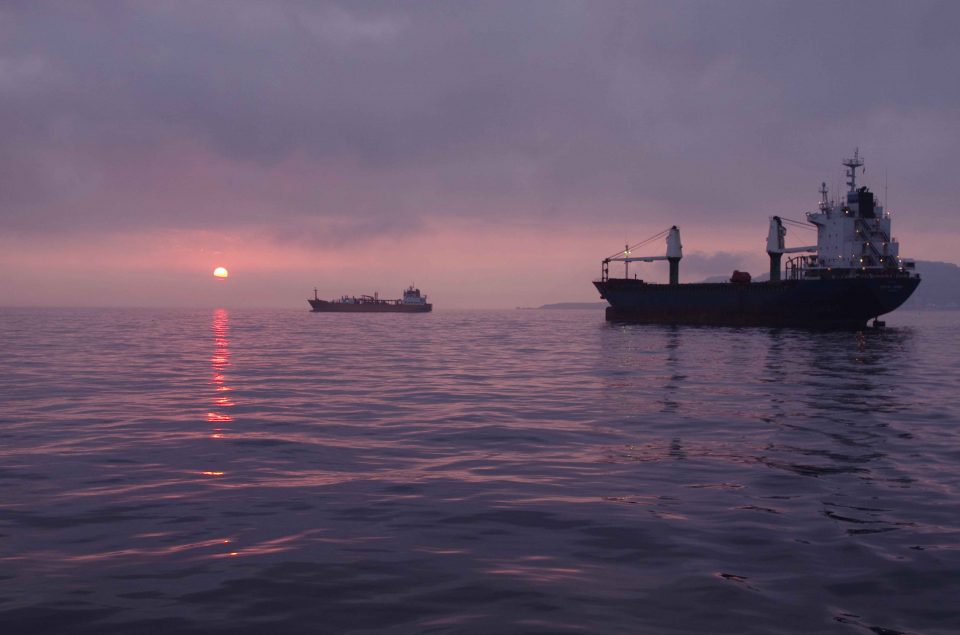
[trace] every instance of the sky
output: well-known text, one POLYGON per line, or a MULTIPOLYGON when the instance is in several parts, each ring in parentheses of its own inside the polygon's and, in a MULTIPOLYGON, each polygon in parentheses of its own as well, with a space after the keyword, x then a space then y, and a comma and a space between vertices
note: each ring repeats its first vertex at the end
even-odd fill
MULTIPOLYGON (((956 149, 960 146, 960 3, 859 1, 465 2, 205 2, 5 2, 0 5, 0 306, 146 306, 307 307, 305 299, 378 292, 389 299, 413 282, 440 308, 509 308, 555 302, 600 300, 593 286, 602 258, 677 224, 684 246, 680 281, 695 281, 739 269, 763 274, 768 217, 775 214, 799 220, 816 208, 821 180, 834 192, 843 187, 842 159, 858 148, 867 165, 863 178, 887 203, 902 256, 958 263, 960 223, 956 149), (217 265, 230 269, 227 281, 212 277, 217 265)), ((646 280, 665 281, 666 265, 654 262, 630 268, 646 280)), ((790 228, 787 246, 811 243, 814 234, 790 228)), ((655 242, 647 255, 663 255, 666 246, 655 242)))

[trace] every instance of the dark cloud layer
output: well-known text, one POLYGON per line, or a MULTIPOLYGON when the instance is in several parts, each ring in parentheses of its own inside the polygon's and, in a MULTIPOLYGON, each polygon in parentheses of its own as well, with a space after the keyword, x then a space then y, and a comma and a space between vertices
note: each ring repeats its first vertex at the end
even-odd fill
POLYGON ((892 166, 902 190, 920 192, 930 213, 946 219, 955 196, 951 165, 958 139, 960 43, 953 32, 960 10, 954 2, 754 2, 261 3, 257 2, 6 3, 0 12, 0 227, 17 231, 171 227, 214 227, 226 220, 264 226, 282 218, 288 236, 352 226, 396 228, 443 215, 536 218, 586 222, 599 212, 622 218, 641 209, 699 219, 751 217, 782 197, 790 209, 814 199, 817 182, 838 175, 838 159, 860 143, 876 165, 892 166))

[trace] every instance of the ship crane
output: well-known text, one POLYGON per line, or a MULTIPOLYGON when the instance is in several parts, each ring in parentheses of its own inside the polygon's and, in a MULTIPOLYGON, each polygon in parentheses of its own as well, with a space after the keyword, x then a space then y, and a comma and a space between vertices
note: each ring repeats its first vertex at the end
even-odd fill
POLYGON ((767 242, 767 250, 770 260, 770 271, 769 275, 770 281, 775 282, 781 280, 781 260, 784 253, 791 253, 818 252, 818 246, 814 245, 786 248, 785 243, 786 227, 784 227, 782 219, 778 216, 773 216, 770 220, 770 224, 767 242))
POLYGON ((629 278, 629 262, 650 262, 668 260, 670 269, 669 280, 670 285, 679 284, 679 262, 682 258, 682 247, 679 230, 676 225, 657 234, 631 247, 627 245, 623 251, 602 260, 602 281, 609 280, 609 262, 624 262, 624 278, 629 278), (645 245, 666 235, 666 256, 632 256, 632 250, 645 245))

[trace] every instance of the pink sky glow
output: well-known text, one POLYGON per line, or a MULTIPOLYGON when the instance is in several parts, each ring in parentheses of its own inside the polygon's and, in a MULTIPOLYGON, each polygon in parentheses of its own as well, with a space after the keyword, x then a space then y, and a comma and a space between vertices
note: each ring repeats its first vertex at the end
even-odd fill
MULTIPOLYGON (((819 183, 843 190, 841 159, 859 147, 868 164, 862 181, 888 201, 903 256, 956 263, 960 232, 954 156, 960 141, 960 85, 949 81, 960 47, 950 27, 960 16, 954 3, 702 3, 698 2, 398 4, 232 2, 90 5, 39 2, 0 6, 0 304, 8 306, 200 306, 304 308, 315 286, 322 297, 378 292, 391 299, 413 281, 439 308, 506 308, 599 299, 591 284, 604 256, 676 224, 683 238, 682 282, 729 274, 735 268, 764 274, 767 219, 772 213, 799 220, 816 206, 819 183), (870 36, 852 59, 841 45, 856 27, 870 36), (227 281, 214 280, 212 270, 221 264, 231 271, 227 281)), ((665 281, 666 268, 660 262, 631 269, 647 280, 665 281)), ((790 229, 788 244, 809 244, 814 234, 790 229)))

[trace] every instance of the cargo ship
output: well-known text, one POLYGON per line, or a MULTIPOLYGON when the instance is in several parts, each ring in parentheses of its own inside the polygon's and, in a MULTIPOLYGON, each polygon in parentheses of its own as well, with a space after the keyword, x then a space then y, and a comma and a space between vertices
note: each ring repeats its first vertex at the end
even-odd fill
POLYGON ((679 264, 683 254, 679 230, 676 226, 603 260, 600 279, 593 283, 607 303, 606 320, 643 323, 862 329, 872 318, 874 325, 883 325, 878 318, 903 304, 921 282, 913 261, 900 258, 898 242, 891 235, 891 217, 867 187, 857 187, 857 173, 864 163, 857 149, 852 159, 844 159, 848 190, 840 201, 831 200, 825 183, 821 184, 819 209, 806 214, 806 221, 817 230, 817 245, 785 247, 786 223, 804 224, 777 216, 771 216, 766 246, 770 265, 768 281, 753 281, 749 273, 735 271, 729 282, 679 283, 679 264), (665 260, 669 263, 669 283, 650 283, 629 276, 629 263, 665 260), (666 236, 666 256, 633 256, 634 249, 666 236), (610 273, 611 262, 624 262, 624 278, 613 277, 610 273), (783 254, 792 254, 781 270, 783 254))
POLYGON ((402 299, 379 299, 378 295, 344 296, 335 300, 320 300, 316 288, 314 298, 308 300, 313 312, 353 312, 376 313, 423 313, 432 311, 432 304, 428 303, 426 295, 421 294, 420 290, 412 285, 404 291, 402 299))

